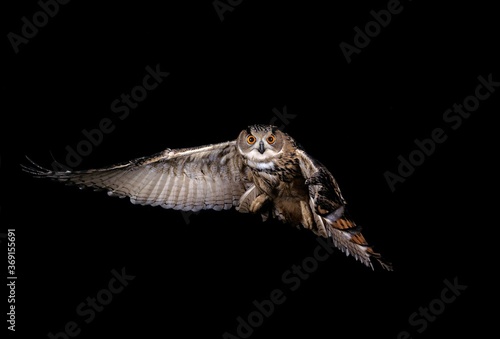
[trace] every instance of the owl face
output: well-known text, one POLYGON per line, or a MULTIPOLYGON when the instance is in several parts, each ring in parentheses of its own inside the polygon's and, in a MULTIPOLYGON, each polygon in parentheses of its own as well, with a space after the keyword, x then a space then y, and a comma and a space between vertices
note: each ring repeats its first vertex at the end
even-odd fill
POLYGON ((276 126, 264 125, 252 125, 241 132, 237 140, 238 151, 248 160, 254 163, 263 163, 268 162, 280 154, 282 150, 285 140, 284 135, 276 126))

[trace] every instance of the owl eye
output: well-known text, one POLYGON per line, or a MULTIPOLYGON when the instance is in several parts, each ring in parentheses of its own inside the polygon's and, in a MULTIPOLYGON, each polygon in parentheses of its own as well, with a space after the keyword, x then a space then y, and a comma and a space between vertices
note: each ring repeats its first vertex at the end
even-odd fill
POLYGON ((274 135, 270 135, 267 139, 267 142, 270 144, 274 144, 276 141, 276 137, 274 135))
POLYGON ((251 145, 254 144, 255 144, 256 140, 256 139, 253 135, 249 135, 247 138, 247 143, 251 145))

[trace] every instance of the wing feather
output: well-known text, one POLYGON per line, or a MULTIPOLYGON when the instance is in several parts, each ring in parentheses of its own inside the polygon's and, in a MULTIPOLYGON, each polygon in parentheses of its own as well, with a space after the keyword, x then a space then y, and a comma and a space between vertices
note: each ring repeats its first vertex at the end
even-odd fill
POLYGON ((183 176, 179 176, 172 168, 172 172, 168 174, 171 176, 171 180, 169 183, 168 191, 165 192, 166 196, 165 200, 163 205, 160 205, 164 208, 171 209, 169 208, 174 208, 176 205, 178 195, 179 196, 181 185, 183 180, 183 176))
POLYGON ((213 209, 217 211, 219 211, 223 209, 224 205, 224 196, 223 198, 224 191, 223 191, 220 178, 217 178, 217 179, 214 184, 216 185, 212 186, 215 188, 215 193, 212 199, 214 199, 214 204, 213 209))
POLYGON ((206 194, 207 186, 206 188, 207 183, 205 179, 202 177, 198 180, 202 181, 195 185, 196 193, 196 197, 194 200, 194 204, 193 211, 197 212, 203 209, 206 201, 206 194))
POLYGON ((212 197, 214 194, 214 187, 213 189, 214 182, 211 180, 206 180, 204 188, 205 188, 204 193, 205 197, 204 198, 204 205, 203 209, 213 209, 214 203, 212 199, 212 197))
POLYGON ((241 156, 237 150, 235 141, 192 148, 174 150, 168 149, 152 156, 136 159, 125 163, 99 169, 76 171, 54 171, 46 169, 32 162, 33 167, 23 166, 23 169, 36 177, 50 178, 59 181, 84 187, 107 190, 109 195, 124 197, 129 197, 132 203, 193 211, 210 208, 218 210, 230 208, 237 205, 240 197, 244 193, 248 178, 241 156))
POLYGON ((168 179, 168 172, 164 171, 161 171, 159 175, 161 175, 160 176, 156 182, 152 181, 154 185, 149 194, 145 203, 147 205, 152 205, 159 204, 159 202, 155 200, 159 197, 163 188, 166 188, 166 184, 168 179))
POLYGON ((378 261, 385 270, 392 270, 391 265, 383 260, 380 254, 376 252, 369 246, 361 233, 361 229, 346 215, 345 205, 346 203, 341 193, 338 185, 332 174, 321 164, 302 150, 298 150, 297 154, 299 158, 299 166, 308 186, 310 199, 309 203, 310 207, 313 212, 316 229, 312 229, 315 233, 324 237, 328 237, 332 238, 333 244, 348 256, 350 255, 367 266, 373 268, 372 259, 378 261))
POLYGON ((196 180, 198 179, 194 178, 189 178, 188 182, 187 193, 186 202, 184 208, 185 210, 190 211, 194 210, 194 204, 196 197, 197 189, 196 184, 197 186, 196 180))
POLYGON ((155 180, 155 177, 158 181, 158 174, 153 170, 149 164, 147 170, 141 171, 136 177, 132 179, 134 181, 129 183, 129 185, 135 185, 135 190, 132 186, 130 189, 131 193, 130 201, 134 204, 143 204, 146 197, 140 194, 155 180))
POLYGON ((186 199, 187 187, 189 184, 185 175, 181 174, 180 176, 176 177, 176 180, 178 180, 178 182, 176 186, 176 193, 175 197, 173 197, 171 201, 175 204, 173 208, 177 210, 182 209, 186 202, 186 199))
POLYGON ((142 205, 147 205, 152 192, 156 189, 158 183, 162 182, 163 178, 163 172, 159 172, 153 167, 152 167, 149 175, 146 180, 146 184, 144 186, 138 194, 141 196, 141 199, 137 201, 142 205))
MULTIPOLYGON (((224 209, 230 209, 233 205, 233 200, 232 185, 223 185, 224 193, 224 209)), ((226 173, 226 179, 230 181, 233 179, 226 173)))
POLYGON ((308 185, 310 197, 313 199, 313 206, 316 213, 327 218, 333 222, 343 214, 343 208, 346 203, 342 195, 338 184, 332 174, 320 163, 302 150, 298 150, 297 154, 299 158, 299 163, 302 173, 306 180, 306 185, 308 185))

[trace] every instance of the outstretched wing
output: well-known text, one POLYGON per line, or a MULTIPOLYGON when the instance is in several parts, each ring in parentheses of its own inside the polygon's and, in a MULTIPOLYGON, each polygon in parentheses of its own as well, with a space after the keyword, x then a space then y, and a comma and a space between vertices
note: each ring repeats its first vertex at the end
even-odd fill
POLYGON ((187 211, 197 211, 203 209, 212 209, 217 210, 228 209, 237 205, 241 196, 251 184, 246 175, 246 170, 242 163, 241 157, 237 151, 234 141, 199 147, 174 150, 169 149, 149 157, 145 157, 105 168, 77 171, 53 171, 45 169, 33 163, 36 168, 23 166, 24 170, 37 177, 49 178, 83 187, 108 190, 108 195, 123 197, 130 197, 130 201, 135 204, 158 206, 187 211))
POLYGON ((345 205, 346 203, 341 193, 338 185, 332 174, 320 163, 302 150, 298 150, 297 153, 302 174, 306 180, 308 186, 310 201, 309 205, 314 215, 315 227, 314 232, 325 237, 331 237, 336 247, 347 255, 351 255, 373 269, 372 258, 378 261, 384 269, 392 270, 391 265, 383 261, 380 254, 375 252, 368 244, 361 232, 361 228, 354 223, 346 214, 345 205))

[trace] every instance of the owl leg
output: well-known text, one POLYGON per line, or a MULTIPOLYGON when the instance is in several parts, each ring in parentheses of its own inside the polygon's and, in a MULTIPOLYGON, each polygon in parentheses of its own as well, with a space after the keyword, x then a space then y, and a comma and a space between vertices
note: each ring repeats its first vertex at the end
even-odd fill
POLYGON ((308 204, 304 201, 300 201, 300 205, 302 217, 302 223, 304 227, 308 229, 312 229, 314 225, 314 218, 308 204))
POLYGON ((269 199, 269 197, 267 194, 263 193, 256 197, 252 202, 249 209, 251 213, 257 213, 264 205, 269 199))

